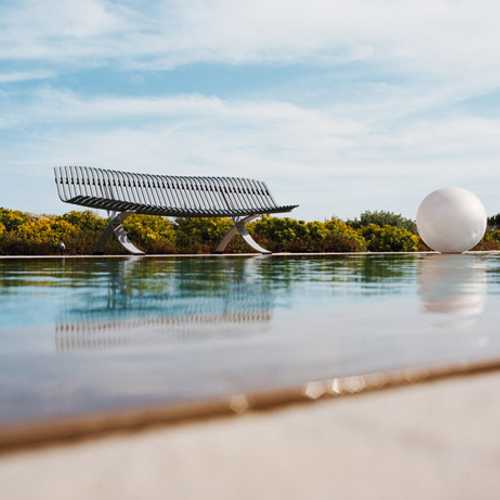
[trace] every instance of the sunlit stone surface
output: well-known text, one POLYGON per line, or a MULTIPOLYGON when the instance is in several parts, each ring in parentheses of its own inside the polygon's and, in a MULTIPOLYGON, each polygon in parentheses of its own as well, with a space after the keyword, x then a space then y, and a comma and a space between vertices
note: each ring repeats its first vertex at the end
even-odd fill
POLYGON ((424 242, 433 250, 443 253, 460 253, 469 250, 479 243, 485 234, 487 223, 487 216, 484 206, 475 194, 460 188, 452 187, 434 191, 423 200, 418 209, 417 216, 417 225, 418 231, 424 242))

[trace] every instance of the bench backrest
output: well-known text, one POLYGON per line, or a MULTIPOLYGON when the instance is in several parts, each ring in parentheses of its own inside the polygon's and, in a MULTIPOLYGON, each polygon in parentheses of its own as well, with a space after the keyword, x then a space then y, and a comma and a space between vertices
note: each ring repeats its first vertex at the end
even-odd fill
POLYGON ((257 209, 262 210, 275 208, 276 204, 264 182, 245 178, 227 177, 173 176, 141 174, 79 166, 55 167, 55 179, 59 196, 62 201, 70 202, 74 200, 89 199, 88 206, 100 207, 99 200, 109 200, 153 207, 170 207, 189 210, 220 210, 257 209), (93 205, 91 200, 95 200, 93 205))

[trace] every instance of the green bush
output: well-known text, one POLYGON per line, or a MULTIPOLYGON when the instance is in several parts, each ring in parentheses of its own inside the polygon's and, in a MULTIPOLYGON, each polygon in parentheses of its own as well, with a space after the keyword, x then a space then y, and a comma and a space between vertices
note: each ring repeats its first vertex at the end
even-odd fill
POLYGON ((488 251, 496 250, 500 250, 500 229, 495 227, 487 229, 487 230, 483 239, 473 250, 488 251))
POLYGON ((0 223, 2 223, 8 232, 15 229, 29 220, 30 216, 27 214, 20 211, 6 209, 0 207, 0 223))
POLYGON ((333 217, 324 224, 327 231, 327 235, 325 244, 320 251, 339 252, 358 252, 367 250, 367 245, 363 236, 357 231, 341 220, 333 217))
POLYGON ((308 238, 308 231, 307 224, 303 221, 292 219, 287 217, 279 218, 265 216, 253 223, 250 228, 250 232, 260 244, 272 251, 277 252, 299 252, 306 251, 309 243, 308 238))
POLYGON ((105 220, 91 212, 71 212, 61 216, 36 216, 14 210, 0 209, 0 223, 4 228, 3 234, 0 234, 0 254, 52 254, 60 251, 59 243, 64 242, 66 246, 66 253, 73 254, 92 253, 96 239, 105 225, 105 220))
POLYGON ((277 218, 266 216, 257 221, 250 227, 250 231, 263 246, 277 252, 335 252, 362 251, 366 249, 366 245, 362 236, 355 230, 339 219, 331 219, 325 222, 314 221, 306 222, 289 218, 277 218))
POLYGON ((96 232, 104 230, 106 226, 106 219, 100 216, 89 210, 83 211, 72 211, 67 213, 62 216, 63 220, 77 227, 82 231, 92 231, 96 232))
POLYGON ((500 214, 496 214, 496 215, 490 217, 489 216, 487 221, 488 223, 488 227, 492 228, 496 228, 500 227, 500 214))
POLYGON ((149 253, 175 253, 176 249, 175 243, 176 239, 176 235, 173 223, 168 219, 164 217, 147 215, 131 215, 125 220, 123 225, 131 240, 149 253))
POLYGON ((356 229, 360 229, 371 224, 374 224, 382 227, 387 225, 402 228, 415 233, 417 232, 415 222, 399 214, 387 211, 364 211, 358 218, 346 221, 347 224, 356 229))
MULTIPOLYGON (((383 212, 364 212, 356 222, 348 224, 340 219, 334 218, 324 221, 313 221, 307 222, 287 217, 283 218, 266 216, 248 225, 248 230, 259 243, 274 252, 356 252, 368 250, 373 251, 414 251, 425 246, 417 236, 403 226, 406 222, 400 215, 383 212), (393 224, 366 224, 357 229, 353 227, 361 221, 366 222, 372 217, 392 220, 393 224)), ((83 254, 92 253, 96 242, 107 224, 106 219, 91 211, 72 211, 60 216, 38 216, 3 208, 0 211, 0 254, 47 254, 58 253, 60 243, 64 242, 67 254, 83 254)), ((132 241, 148 253, 211 253, 234 223, 228 218, 179 218, 174 222, 170 219, 156 216, 132 215, 125 220, 124 225, 132 241)), ((483 241, 476 249, 500 249, 500 230, 490 228, 483 241)), ((235 237, 228 248, 228 252, 249 252, 248 248, 241 238, 235 237)), ((106 249, 106 253, 126 253, 113 238, 106 249)))
POLYGON ((69 242, 79 233, 79 229, 63 219, 62 217, 52 217, 42 216, 37 218, 33 217, 13 229, 15 230, 8 231, 2 239, 2 253, 25 254, 35 254, 56 253, 59 249, 60 242, 69 242))
POLYGON ((214 251, 217 245, 223 237, 232 226, 232 222, 229 218, 199 217, 191 218, 177 218, 175 229, 175 245, 178 253, 209 253, 214 251))
POLYGON ((419 246, 419 238, 409 230, 402 228, 388 225, 380 226, 376 224, 370 224, 361 228, 360 232, 366 241, 368 250, 375 252, 392 252, 396 251, 403 252, 410 252, 417 251, 419 246))

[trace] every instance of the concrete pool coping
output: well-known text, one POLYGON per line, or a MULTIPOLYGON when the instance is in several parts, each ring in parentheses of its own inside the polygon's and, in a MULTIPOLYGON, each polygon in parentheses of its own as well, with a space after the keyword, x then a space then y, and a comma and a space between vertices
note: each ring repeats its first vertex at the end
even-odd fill
POLYGON ((422 498, 460 500, 498 498, 498 461, 500 446, 496 437, 500 414, 499 371, 479 376, 458 378, 331 401, 323 401, 309 406, 292 406, 269 412, 245 413, 242 417, 207 421, 108 436, 102 439, 31 450, 0 456, 0 480, 3 495, 10 500, 32 500, 43 498, 62 500, 107 499, 117 497, 123 500, 177 498, 188 500, 206 498, 251 500, 284 498, 288 500, 319 499, 393 500, 422 498))
POLYGON ((500 357, 482 361, 449 363, 445 365, 439 363, 400 370, 379 371, 365 374, 310 381, 291 387, 240 394, 231 394, 224 397, 187 403, 137 407, 104 412, 95 412, 80 416, 76 416, 0 426, 0 456, 23 450, 104 437, 117 432, 127 432, 162 426, 168 426, 277 409, 293 405, 301 405, 327 399, 342 399, 362 396, 368 393, 390 390, 442 380, 495 372, 500 373, 500 357))

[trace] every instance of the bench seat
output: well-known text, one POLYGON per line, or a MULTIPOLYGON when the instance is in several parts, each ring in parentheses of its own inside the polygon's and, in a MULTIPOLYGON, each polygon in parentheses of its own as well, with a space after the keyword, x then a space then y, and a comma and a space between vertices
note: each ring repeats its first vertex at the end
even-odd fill
POLYGON ((245 228, 245 224, 262 215, 289 212, 299 205, 278 205, 264 182, 246 178, 224 177, 173 176, 141 174, 79 166, 55 167, 55 180, 59 197, 64 202, 96 209, 102 209, 112 213, 108 227, 98 243, 97 252, 101 252, 108 237, 114 233, 118 240, 129 252, 139 254, 144 253, 129 241, 121 223, 132 213, 176 217, 231 217, 236 225, 218 247, 216 251, 223 252, 233 235, 239 233, 252 248, 262 253, 270 253, 254 241, 245 228))
POLYGON ((155 206, 131 203, 111 199, 79 196, 66 200, 65 202, 91 208, 113 211, 131 211, 136 213, 154 215, 176 217, 224 217, 243 216, 255 214, 261 214, 284 213, 293 210, 298 205, 290 205, 278 206, 271 208, 266 208, 260 207, 240 209, 209 209, 155 206))

